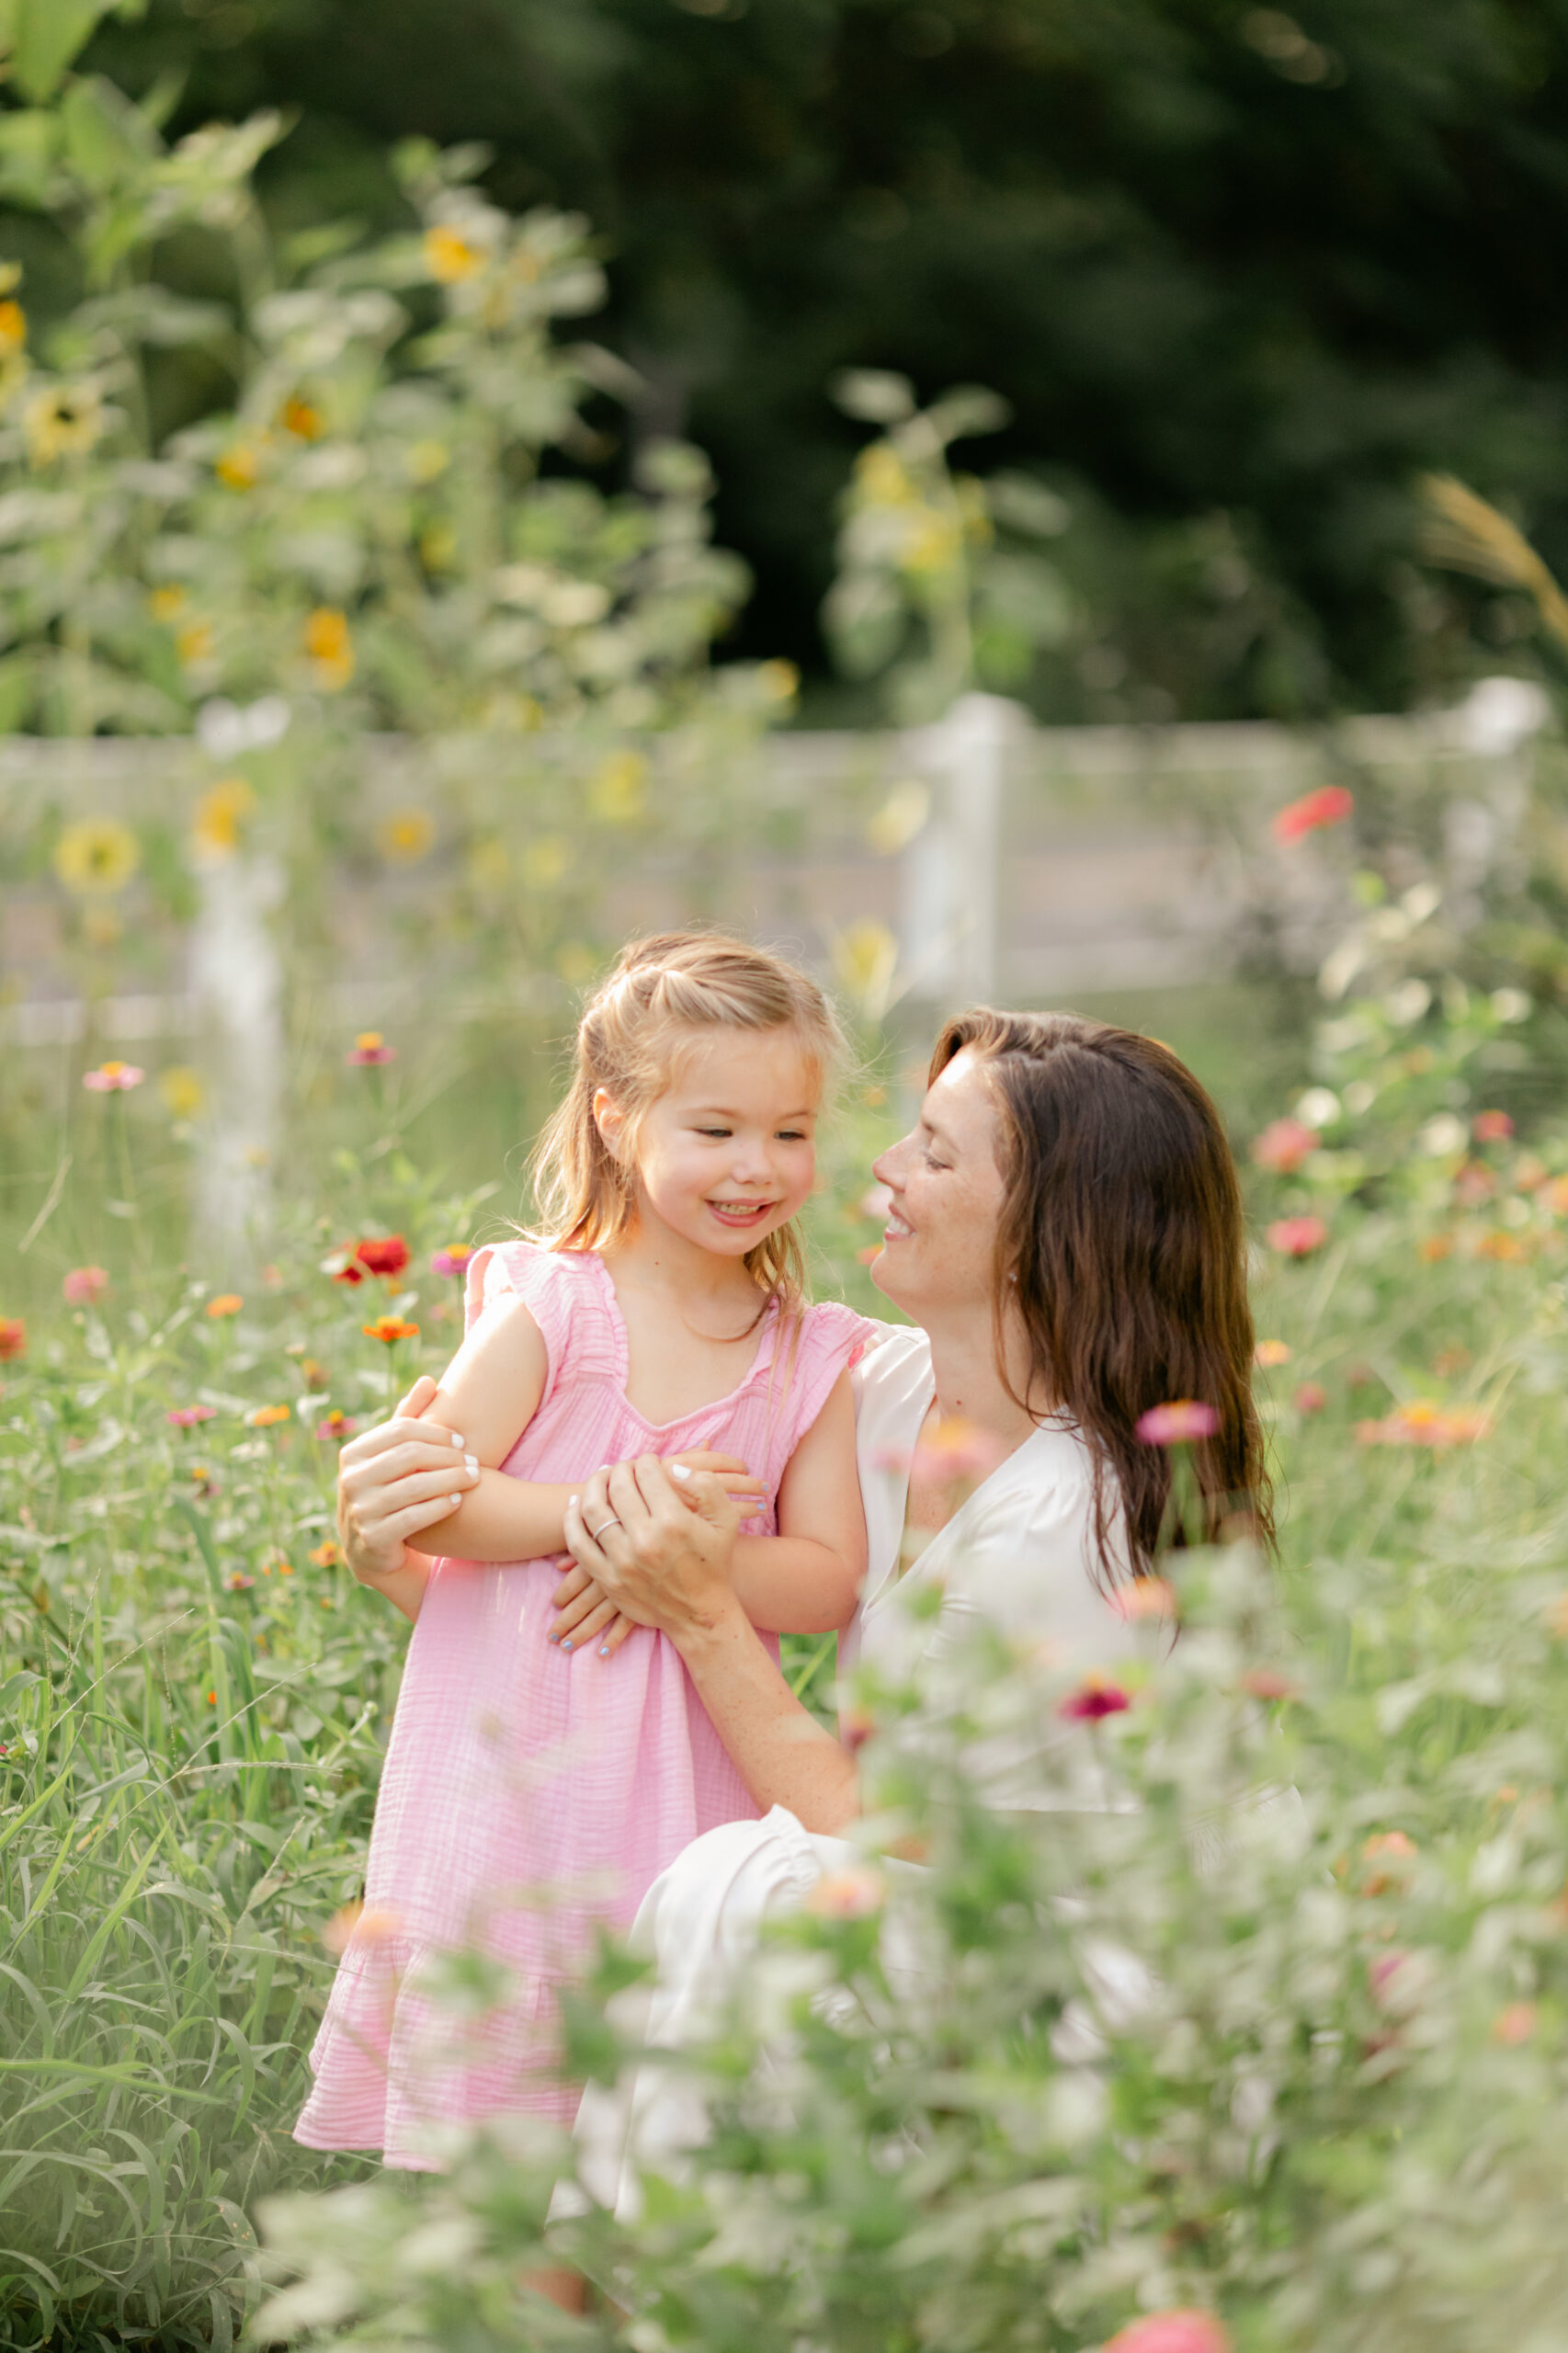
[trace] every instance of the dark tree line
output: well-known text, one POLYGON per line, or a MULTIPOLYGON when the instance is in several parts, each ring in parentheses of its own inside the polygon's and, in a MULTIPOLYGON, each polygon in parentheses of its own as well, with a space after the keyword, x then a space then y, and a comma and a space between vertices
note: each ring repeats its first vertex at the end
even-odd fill
MULTIPOLYGON (((711 452, 722 482, 720 531, 756 568, 747 643, 824 669, 815 615, 831 573, 834 504, 860 433, 830 404, 824 387, 848 363, 902 369, 927 394, 959 380, 991 384, 1013 404, 1012 428, 973 458, 1040 469, 1074 507, 1061 561, 1091 626, 1050 692, 1063 716, 1101 710, 1126 676, 1152 683, 1147 708, 1221 714, 1399 703, 1443 687, 1460 666, 1469 597, 1422 566, 1411 481, 1425 467, 1450 469, 1515 508, 1549 551, 1567 538, 1568 0, 1300 0, 1295 15, 1235 0, 154 0, 142 19, 106 26, 86 60, 136 90, 170 67, 185 75, 175 128, 273 101, 298 114, 266 182, 280 221, 385 212, 396 202, 382 155, 404 133, 491 142, 490 188, 504 203, 580 206, 602 232, 612 264, 613 311, 602 327, 647 381, 643 429, 680 427, 711 452)), ((1483 618, 1505 640, 1515 620, 1494 603, 1483 618)))

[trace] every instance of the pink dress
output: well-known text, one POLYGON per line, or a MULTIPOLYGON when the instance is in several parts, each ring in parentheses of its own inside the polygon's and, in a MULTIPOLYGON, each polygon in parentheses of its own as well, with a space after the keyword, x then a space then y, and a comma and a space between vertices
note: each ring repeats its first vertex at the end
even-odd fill
MULTIPOLYGON (((547 1643, 559 1557, 494 1566, 444 1559, 436 1563, 411 1640, 369 1849, 365 1908, 342 1958, 310 2063, 316 2080, 294 2136, 313 2148, 381 2149, 389 2165, 428 2167, 428 2126, 529 2109, 569 2122, 579 2094, 554 2077, 556 1992, 593 1953, 595 1927, 625 1928, 652 1881, 691 1840, 716 1825, 758 1813, 665 1635, 638 1628, 612 1657, 564 1653, 547 1643)), ((545 1338, 550 1367, 539 1408, 502 1468, 518 1478, 565 1483, 640 1453, 715 1449, 740 1456, 767 1483, 768 1506, 746 1529, 771 1535, 782 1472, 841 1372, 858 1358, 870 1327, 843 1305, 812 1305, 780 1347, 778 1310, 767 1312, 752 1370, 733 1392, 665 1426, 651 1426, 627 1401, 628 1340, 609 1276, 598 1257, 514 1242, 478 1253, 468 1268, 467 1322, 506 1293, 526 1302, 545 1338)))

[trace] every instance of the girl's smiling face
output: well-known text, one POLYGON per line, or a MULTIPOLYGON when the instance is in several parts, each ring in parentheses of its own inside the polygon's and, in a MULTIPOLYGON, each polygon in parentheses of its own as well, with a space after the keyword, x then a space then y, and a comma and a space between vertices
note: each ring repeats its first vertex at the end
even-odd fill
POLYGON ((943 1069, 926 1093, 916 1128, 876 1160, 872 1173, 892 1194, 881 1251, 870 1267, 872 1280, 884 1294, 918 1321, 947 1309, 990 1302, 993 1290, 997 1227, 1006 1192, 998 1158, 1003 1131, 989 1084, 976 1055, 965 1048, 943 1069))
POLYGON ((815 1181, 815 1131, 822 1085, 821 1073, 792 1029, 693 1032, 680 1051, 670 1086, 653 1104, 629 1138, 625 1117, 604 1089, 595 1099, 594 1112, 607 1144, 619 1156, 630 1150, 637 1169, 640 1216, 715 1255, 740 1258, 799 1213, 815 1181))

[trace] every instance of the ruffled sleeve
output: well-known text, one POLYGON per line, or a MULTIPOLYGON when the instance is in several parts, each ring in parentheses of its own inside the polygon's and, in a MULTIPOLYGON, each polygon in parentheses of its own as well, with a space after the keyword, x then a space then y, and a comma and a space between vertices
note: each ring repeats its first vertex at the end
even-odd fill
POLYGON ((540 1404, 552 1396, 562 1377, 570 1347, 574 1365, 604 1359, 613 1370, 614 1346, 598 1327, 603 1320, 591 1279, 592 1267, 580 1254, 551 1251, 521 1240, 483 1247, 468 1262, 465 1287, 465 1326, 471 1332, 485 1313, 506 1299, 519 1298, 533 1315, 547 1347, 548 1370, 540 1404))

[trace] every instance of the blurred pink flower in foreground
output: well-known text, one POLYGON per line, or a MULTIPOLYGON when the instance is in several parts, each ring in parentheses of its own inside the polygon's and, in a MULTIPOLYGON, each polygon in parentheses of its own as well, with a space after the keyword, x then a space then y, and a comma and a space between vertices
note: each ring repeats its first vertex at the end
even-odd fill
POLYGON ((1293 1402, 1298 1411, 1306 1415, 1313 1415, 1324 1409, 1329 1402, 1328 1392, 1321 1383, 1307 1381, 1300 1384, 1294 1392, 1293 1402))
POLYGON ((1110 1605, 1117 1614, 1126 1621, 1174 1620, 1177 1614, 1176 1595, 1167 1580, 1154 1575, 1144 1575, 1134 1579, 1131 1585, 1119 1587, 1110 1596, 1110 1605))
POLYGON ((190 1406, 168 1410, 165 1415, 166 1421, 177 1427, 189 1428, 214 1417, 216 1409, 210 1405, 197 1404, 190 1406))
POLYGON ((1136 1436, 1147 1445, 1169 1446, 1215 1436, 1221 1426, 1219 1412, 1209 1404, 1189 1400, 1178 1400, 1160 1404, 1145 1412, 1135 1424, 1136 1436))
POLYGON ((1312 831, 1321 829, 1346 820, 1354 810, 1354 796, 1346 787, 1329 785, 1313 790, 1278 811, 1272 820, 1272 830, 1277 840, 1283 844, 1292 843, 1312 831))
POLYGON ((0 1362, 16 1359, 26 1352, 27 1334, 25 1323, 20 1319, 0 1318, 0 1362))
POLYGON ((472 1245, 450 1245, 434 1253, 429 1261, 430 1271, 437 1276, 460 1279, 465 1276, 468 1265, 474 1254, 472 1245))
POLYGON ((110 1060, 95 1069, 84 1074, 82 1084, 88 1091, 101 1092, 128 1091, 142 1084, 145 1074, 142 1069, 119 1061, 110 1060))
POLYGON ((1515 1131, 1513 1119, 1503 1110, 1493 1109, 1481 1112, 1474 1120, 1471 1131, 1473 1140, 1479 1143, 1503 1142, 1511 1138, 1515 1131))
POLYGON ((1059 1714, 1071 1721, 1097 1721, 1115 1713, 1126 1711, 1131 1705, 1131 1696, 1121 1687, 1105 1681, 1096 1676, 1088 1676, 1076 1689, 1060 1703, 1059 1714))
POLYGON ((380 1066, 390 1063, 395 1056, 395 1050, 386 1044, 381 1033, 372 1031, 358 1034, 354 1046, 345 1057, 350 1065, 368 1066, 380 1066))
POLYGON ((1271 1223, 1267 1230, 1267 1239, 1271 1247, 1288 1256, 1303 1257, 1317 1250, 1327 1240, 1328 1229, 1323 1219, 1310 1214, 1283 1219, 1271 1223))
POLYGON ((1251 1158, 1260 1166, 1280 1173, 1294 1172, 1318 1146, 1318 1138, 1314 1131, 1294 1118, 1285 1117, 1271 1122, 1255 1139, 1251 1148, 1251 1158))
POLYGON ((1230 2340, 1221 2324, 1211 2314, 1197 2308, 1175 2308, 1140 2317, 1120 2329, 1102 2348, 1102 2353, 1229 2353, 1230 2340))
POLYGON ((85 1266, 70 1270, 62 1279, 62 1290, 64 1299, 71 1304, 94 1304, 111 1288, 108 1271, 97 1266, 85 1266))
POLYGON ((881 1908, 886 1892, 881 1875, 869 1866, 852 1866, 822 1877, 805 1899, 806 1908, 821 1917, 853 1920, 867 1917, 881 1908))

